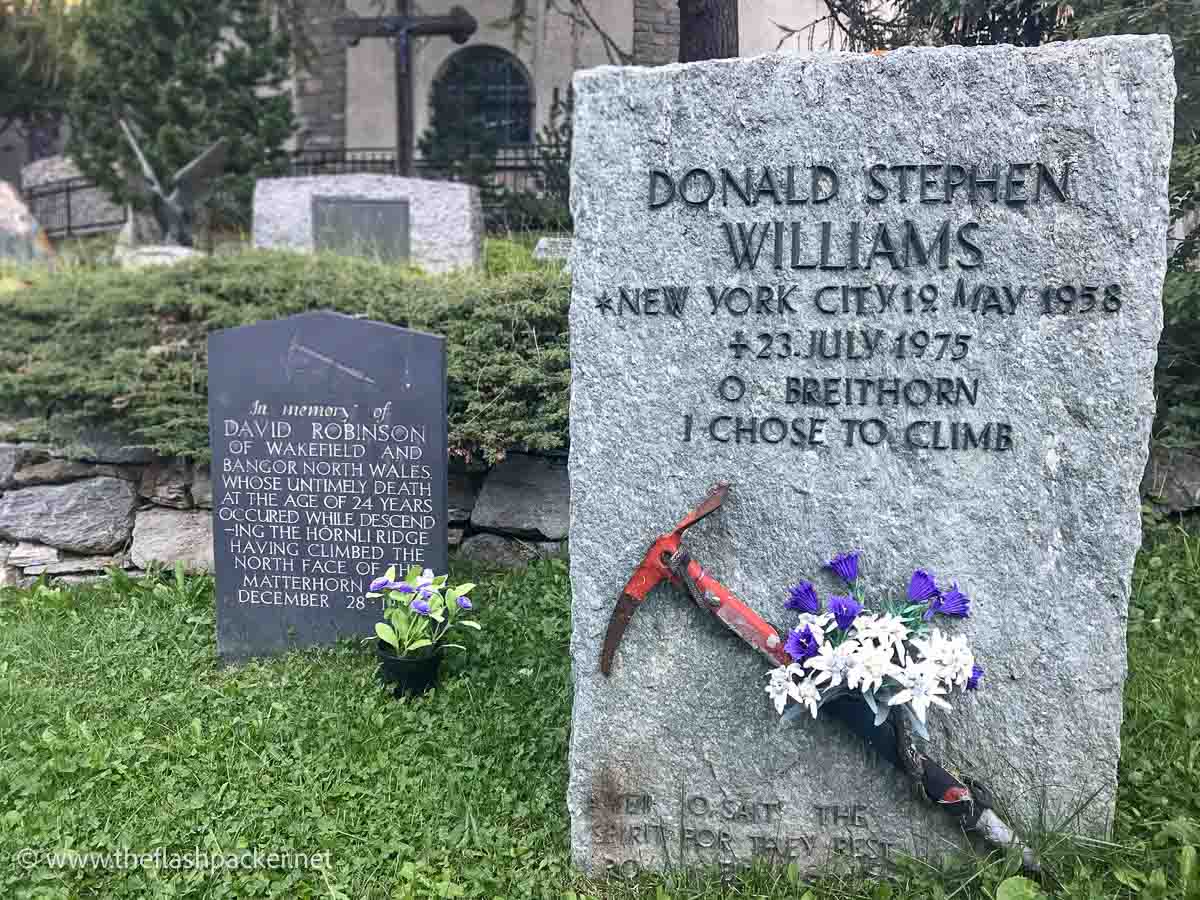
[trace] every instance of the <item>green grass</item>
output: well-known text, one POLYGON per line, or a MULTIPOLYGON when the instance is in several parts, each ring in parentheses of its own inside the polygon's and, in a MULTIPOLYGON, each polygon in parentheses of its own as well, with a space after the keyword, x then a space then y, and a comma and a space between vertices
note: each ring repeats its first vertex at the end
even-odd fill
MULTIPOLYGON (((652 898, 803 897, 815 900, 1033 897, 998 887, 1016 868, 1002 856, 959 860, 941 872, 908 862, 887 883, 843 876, 805 884, 793 870, 755 871, 725 882, 703 873, 644 878, 636 882, 586 880, 570 869, 565 790, 570 701, 568 581, 564 562, 550 559, 518 574, 454 573, 482 583, 478 598, 486 628, 466 656, 452 662, 440 687, 424 699, 395 701, 375 683, 371 654, 353 644, 225 669, 215 663, 211 584, 206 578, 136 585, 125 578, 91 587, 0 591, 0 898, 289 897, 391 898, 455 896, 652 898), (20 869, 12 855, 22 848, 238 851, 242 848, 328 853, 332 864, 323 871, 285 870, 217 874, 20 869)), ((1112 843, 1085 845, 1036 834, 1047 866, 1038 890, 1050 896, 1077 898, 1198 898, 1195 848, 1200 845, 1200 734, 1195 703, 1200 696, 1200 542, 1175 528, 1153 529, 1136 568, 1118 815, 1112 843)))

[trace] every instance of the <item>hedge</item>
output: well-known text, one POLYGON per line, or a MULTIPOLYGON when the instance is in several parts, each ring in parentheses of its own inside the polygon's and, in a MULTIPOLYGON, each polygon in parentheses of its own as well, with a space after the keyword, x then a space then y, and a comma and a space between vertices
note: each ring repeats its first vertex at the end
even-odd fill
POLYGON ((19 436, 42 439, 71 436, 83 426, 105 426, 149 445, 161 454, 208 460, 206 335, 210 331, 317 309, 331 309, 447 336, 450 442, 455 452, 492 458, 510 447, 549 450, 566 447, 569 368, 567 321, 570 279, 555 266, 491 275, 481 273, 427 276, 414 270, 353 258, 273 252, 248 252, 204 259, 174 267, 131 272, 113 269, 60 271, 19 290, 0 290, 0 419, 20 420, 19 436))

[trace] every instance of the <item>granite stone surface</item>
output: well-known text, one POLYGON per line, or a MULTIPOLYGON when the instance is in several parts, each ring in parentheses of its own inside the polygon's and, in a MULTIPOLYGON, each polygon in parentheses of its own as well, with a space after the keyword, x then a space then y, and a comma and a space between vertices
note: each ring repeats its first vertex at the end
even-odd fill
POLYGON ((0 496, 0 537, 23 542, 52 543, 54 547, 77 554, 109 554, 122 548, 131 536, 137 487, 128 480, 109 477, 95 477, 62 485, 33 486, 7 492, 0 496))
POLYGON ((253 222, 254 247, 314 251, 313 197, 357 198, 363 200, 406 200, 409 205, 409 249, 411 262, 433 273, 480 266, 482 259, 483 218, 478 189, 473 186, 451 182, 408 178, 387 175, 354 174, 334 176, 312 176, 260 179, 255 186, 253 222))
POLYGON ((964 844, 956 822, 918 799, 904 777, 872 757, 838 722, 821 720, 783 731, 763 689, 770 664, 676 590, 658 586, 631 621, 608 679, 597 670, 601 644, 616 598, 656 535, 667 531, 719 481, 733 485, 725 507, 690 530, 684 543, 702 565, 770 621, 787 628, 786 587, 809 577, 825 597, 839 586, 821 565, 838 550, 861 549, 868 596, 903 593, 913 568, 925 567, 971 596, 974 614, 951 630, 968 636, 987 673, 982 688, 932 720, 930 751, 948 765, 986 779, 1005 805, 1024 816, 1061 813, 1091 799, 1071 827, 1102 832, 1113 814, 1126 662, 1125 634, 1132 562, 1140 540, 1138 485, 1146 463, 1164 274, 1174 87, 1169 39, 1128 36, 1046 46, 894 50, 886 55, 784 54, 647 69, 605 67, 576 75, 570 468, 574 697, 568 800, 575 863, 592 872, 765 860, 808 867, 882 864, 899 853, 935 858, 964 844))
POLYGON ((130 558, 135 565, 145 569, 156 562, 170 569, 180 562, 190 571, 212 572, 214 568, 212 517, 207 511, 187 511, 172 509, 150 508, 137 513, 133 531, 130 558))

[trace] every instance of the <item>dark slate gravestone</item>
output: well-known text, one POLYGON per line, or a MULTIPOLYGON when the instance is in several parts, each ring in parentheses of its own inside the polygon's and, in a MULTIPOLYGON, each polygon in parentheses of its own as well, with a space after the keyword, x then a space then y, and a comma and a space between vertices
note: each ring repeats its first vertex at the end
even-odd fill
POLYGON ((371 633, 380 616, 379 601, 364 596, 371 579, 391 565, 419 564, 441 574, 447 567, 447 450, 445 345, 441 337, 329 312, 317 312, 216 332, 209 337, 209 413, 211 430, 218 648, 222 658, 235 659, 371 633))
POLYGON ((314 196, 312 200, 312 214, 314 245, 317 250, 326 250, 348 255, 367 256, 388 262, 406 262, 410 256, 410 225, 409 204, 407 200, 330 196, 314 196))

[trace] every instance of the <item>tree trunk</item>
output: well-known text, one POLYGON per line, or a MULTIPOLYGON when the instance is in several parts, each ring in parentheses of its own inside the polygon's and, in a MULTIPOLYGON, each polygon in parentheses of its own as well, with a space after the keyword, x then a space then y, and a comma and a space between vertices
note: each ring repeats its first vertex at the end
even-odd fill
POLYGON ((736 57, 739 51, 738 14, 738 0, 678 0, 680 20, 679 62, 687 62, 717 58, 736 57))

